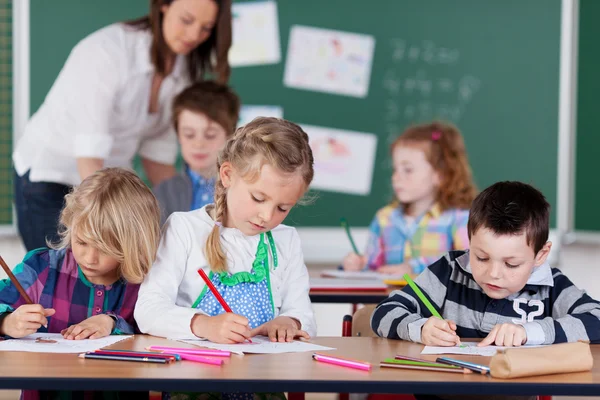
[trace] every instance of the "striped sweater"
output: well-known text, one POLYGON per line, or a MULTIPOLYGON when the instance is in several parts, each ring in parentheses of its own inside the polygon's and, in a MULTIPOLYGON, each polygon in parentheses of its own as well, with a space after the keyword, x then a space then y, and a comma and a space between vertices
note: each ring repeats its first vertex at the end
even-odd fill
MULTIPOLYGON (((468 251, 451 251, 429 267, 414 280, 444 319, 455 321, 460 338, 485 338, 496 324, 515 323, 523 325, 527 334, 527 344, 547 344, 588 340, 594 343, 600 343, 600 303, 575 286, 561 271, 545 264, 536 268, 522 290, 503 299, 489 298, 472 277, 468 251)), ((395 291, 375 308, 371 321, 372 329, 381 337, 421 342, 421 329, 431 314, 409 286, 400 291, 395 291)))

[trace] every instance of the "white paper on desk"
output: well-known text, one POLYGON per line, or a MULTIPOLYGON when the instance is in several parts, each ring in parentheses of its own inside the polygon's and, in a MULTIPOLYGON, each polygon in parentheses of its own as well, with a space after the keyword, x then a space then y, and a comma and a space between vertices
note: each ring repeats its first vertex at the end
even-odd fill
POLYGON ((240 109, 238 124, 238 128, 250 122, 257 117, 270 117, 283 118, 283 109, 281 106, 269 105, 242 105, 240 109))
POLYGON ((295 341, 287 343, 271 342, 268 337, 262 336, 256 336, 251 339, 253 343, 227 344, 220 344, 205 340, 197 339, 190 340, 182 339, 178 341, 202 347, 219 350, 228 351, 238 354, 250 353, 263 354, 273 354, 297 352, 322 351, 327 350, 335 350, 333 348, 322 346, 302 341, 295 341))
POLYGON ((64 339, 61 334, 43 333, 37 333, 18 339, 11 339, 0 341, 0 351, 15 351, 45 353, 82 353, 97 350, 111 345, 123 340, 132 336, 113 335, 97 339, 71 340, 64 339), (39 341, 39 340, 54 341, 54 343, 50 343, 39 341))
MULTIPOLYGON (((477 342, 461 342, 462 347, 455 346, 449 347, 427 346, 422 350, 421 354, 425 355, 446 354, 474 355, 483 356, 494 356, 498 350, 509 348, 504 346, 491 346, 477 347, 477 342)), ((542 347, 545 345, 526 345, 518 347, 509 347, 514 349, 537 347, 542 347)))
POLYGON ((385 274, 374 271, 353 271, 335 270, 325 270, 321 271, 321 276, 331 278, 349 279, 366 280, 377 280, 381 281, 388 280, 404 280, 403 275, 385 274))
POLYGON ((301 124, 302 129, 308 134, 314 160, 314 178, 311 184, 311 188, 324 190, 362 195, 368 195, 371 190, 372 178, 377 146, 377 136, 373 134, 301 124))
POLYGON ((241 66, 258 65, 279 63, 281 59, 281 54, 276 1, 256 1, 254 2, 236 3, 232 4, 232 45, 228 55, 230 65, 234 67, 241 66))
POLYGON ((375 43, 375 38, 369 35, 295 25, 291 29, 284 75, 284 84, 289 87, 359 97, 366 97, 368 92, 372 61, 375 43))

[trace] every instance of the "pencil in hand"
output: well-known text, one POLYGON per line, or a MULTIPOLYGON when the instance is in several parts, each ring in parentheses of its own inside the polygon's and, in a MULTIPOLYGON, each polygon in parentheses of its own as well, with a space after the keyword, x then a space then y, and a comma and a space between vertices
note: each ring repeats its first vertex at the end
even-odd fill
MULTIPOLYGON (((409 274, 404 274, 403 277, 414 292, 434 317, 444 320, 443 318, 437 310, 412 279, 409 274)), ((457 342, 457 346, 461 346, 460 339, 457 335, 458 340, 457 342)), ((449 329, 451 324, 448 324, 449 329)))
MULTIPOLYGON (((201 267, 198 271, 198 272, 219 303, 220 303, 224 310, 228 313, 233 313, 233 312, 229 306, 220 294, 209 278, 203 270, 201 267)), ((253 343, 251 339, 247 338, 248 343, 253 343)))

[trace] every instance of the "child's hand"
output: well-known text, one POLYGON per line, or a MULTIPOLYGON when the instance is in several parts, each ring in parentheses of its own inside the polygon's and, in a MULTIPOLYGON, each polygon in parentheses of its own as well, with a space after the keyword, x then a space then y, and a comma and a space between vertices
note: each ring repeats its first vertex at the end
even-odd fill
POLYGON ((261 335, 268 336, 272 342, 291 342, 296 338, 310 339, 310 335, 306 332, 300 329, 301 325, 299 321, 290 317, 280 316, 250 331, 252 336, 261 335))
POLYGON ((192 320, 191 325, 192 332, 198 337, 205 338, 213 342, 225 344, 241 343, 247 340, 251 335, 250 331, 248 327, 249 321, 243 316, 232 313, 224 313, 216 316, 209 316, 201 314, 195 315, 192 320))
POLYGON ((355 253, 349 253, 343 260, 342 265, 345 271, 358 271, 363 270, 365 266, 367 261, 365 256, 362 256, 355 253))
POLYGON ((377 272, 384 274, 395 275, 403 275, 407 273, 410 274, 412 273, 412 267, 407 263, 401 263, 403 264, 389 265, 385 265, 378 268, 377 267, 377 272))
POLYGON ((477 346, 485 346, 493 344, 500 346, 506 346, 510 347, 515 346, 520 346, 526 343, 527 339, 526 329, 521 325, 507 323, 495 325, 494 327, 485 339, 483 339, 477 346))
POLYGON ((101 337, 109 336, 115 326, 115 322, 112 317, 103 314, 91 317, 79 323, 62 330, 61 333, 65 339, 71 340, 94 339, 103 338, 101 337))
POLYGON ((28 304, 18 307, 16 310, 5 317, 0 328, 0 334, 8 335, 14 338, 20 338, 35 333, 42 326, 47 327, 48 323, 47 317, 51 316, 55 314, 55 310, 50 308, 44 309, 40 304, 28 304))
POLYGON ((422 327, 421 338, 422 343, 429 346, 454 346, 460 344, 460 339, 456 333, 457 326, 453 321, 440 319, 432 316, 427 321, 422 327))

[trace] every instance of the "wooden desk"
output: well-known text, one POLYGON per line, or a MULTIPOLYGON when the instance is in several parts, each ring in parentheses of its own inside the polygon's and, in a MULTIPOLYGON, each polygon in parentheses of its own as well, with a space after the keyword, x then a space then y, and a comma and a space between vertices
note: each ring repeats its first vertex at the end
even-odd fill
MULTIPOLYGON (((233 356, 221 367, 183 361, 168 365, 79 359, 75 354, 53 354, 0 352, 0 389, 109 390, 177 390, 181 391, 310 392, 401 393, 462 394, 567 395, 591 396, 600 394, 600 345, 591 347, 596 362, 593 371, 584 373, 554 375, 512 380, 499 380, 477 374, 466 375, 380 368, 376 366, 368 372, 320 363, 312 360, 311 353, 233 356)), ((418 344, 374 338, 315 338, 315 343, 338 348, 332 354, 370 361, 376 365, 385 358, 400 354, 418 357, 423 345, 418 344)), ((172 341, 148 336, 138 336, 116 344, 113 348, 142 350, 149 345, 174 345, 172 341)), ((482 357, 470 357, 480 363, 488 363, 489 359, 482 357)), ((187 346, 179 342, 177 346, 187 346)))

